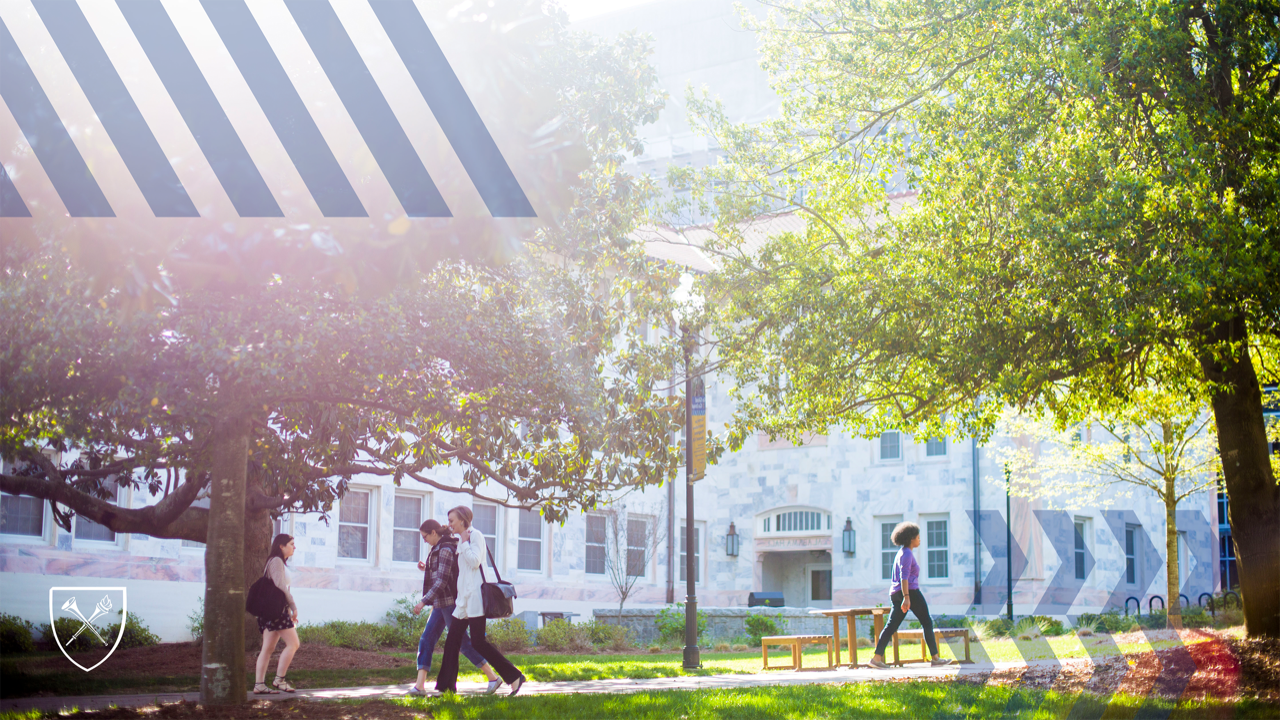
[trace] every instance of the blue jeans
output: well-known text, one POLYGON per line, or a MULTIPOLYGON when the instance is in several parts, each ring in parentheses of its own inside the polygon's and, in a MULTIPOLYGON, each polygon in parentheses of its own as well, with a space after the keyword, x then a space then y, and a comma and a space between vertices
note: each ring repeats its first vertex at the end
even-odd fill
MULTIPOLYGON (((420 639, 417 657, 417 669, 429 671, 431 667, 433 651, 441 635, 451 626, 454 621, 453 613, 455 606, 451 605, 444 608, 433 608, 420 639)), ((478 668, 484 665, 487 661, 472 647, 469 637, 465 635, 462 638, 461 653, 478 668)))

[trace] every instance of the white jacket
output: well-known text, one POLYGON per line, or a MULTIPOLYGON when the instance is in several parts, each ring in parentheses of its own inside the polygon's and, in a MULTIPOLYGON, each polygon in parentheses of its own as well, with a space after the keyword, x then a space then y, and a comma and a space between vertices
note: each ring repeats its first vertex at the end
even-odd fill
POLYGON ((483 601, 481 591, 482 575, 480 570, 483 566, 487 548, 484 536, 473 525, 470 529, 470 538, 466 541, 459 541, 457 549, 458 572, 456 605, 453 616, 457 619, 484 617, 483 601))

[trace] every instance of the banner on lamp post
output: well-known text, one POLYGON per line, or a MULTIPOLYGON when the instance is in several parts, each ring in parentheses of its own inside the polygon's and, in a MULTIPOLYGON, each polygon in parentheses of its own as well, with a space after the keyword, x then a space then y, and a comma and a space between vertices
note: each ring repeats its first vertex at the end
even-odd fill
POLYGON ((691 438, 691 455, 692 459, 690 481, 700 480, 705 476, 706 462, 706 406, 704 381, 700 378, 696 378, 693 383, 693 392, 691 396, 691 422, 690 426, 691 438))

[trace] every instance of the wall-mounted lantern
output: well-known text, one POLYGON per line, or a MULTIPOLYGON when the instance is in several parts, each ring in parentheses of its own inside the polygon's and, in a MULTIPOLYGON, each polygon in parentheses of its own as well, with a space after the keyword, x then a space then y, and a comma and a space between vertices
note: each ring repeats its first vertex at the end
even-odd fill
POLYGON ((856 532, 853 527, 851 522, 851 518, 847 518, 842 534, 842 542, 843 552, 850 557, 856 556, 856 532))
POLYGON ((740 539, 733 522, 731 522, 726 536, 726 555, 732 557, 737 557, 739 553, 739 543, 740 539))

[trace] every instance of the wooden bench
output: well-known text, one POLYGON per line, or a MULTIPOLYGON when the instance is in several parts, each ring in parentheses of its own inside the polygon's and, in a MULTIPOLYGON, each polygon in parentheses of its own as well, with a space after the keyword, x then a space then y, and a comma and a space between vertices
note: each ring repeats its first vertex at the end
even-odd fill
POLYGON ((834 637, 829 635, 790 635, 786 636, 768 636, 762 637, 762 657, 764 669, 789 669, 798 670, 802 669, 802 646, 808 644, 823 644, 827 645, 828 668, 833 667, 832 654, 835 642, 834 637), (791 665, 784 665, 770 666, 768 662, 768 649, 770 645, 786 645, 791 647, 791 665))
MULTIPOLYGON (((924 635, 923 630, 900 630, 895 633, 893 640, 893 664, 900 666, 906 663, 932 661, 927 652, 927 645, 924 641, 924 635), (899 645, 899 640, 919 640, 921 645, 921 660, 908 660, 900 658, 899 645)), ((964 637, 964 662, 971 662, 969 632, 968 628, 934 628, 935 639, 940 640, 955 637, 964 637)))

